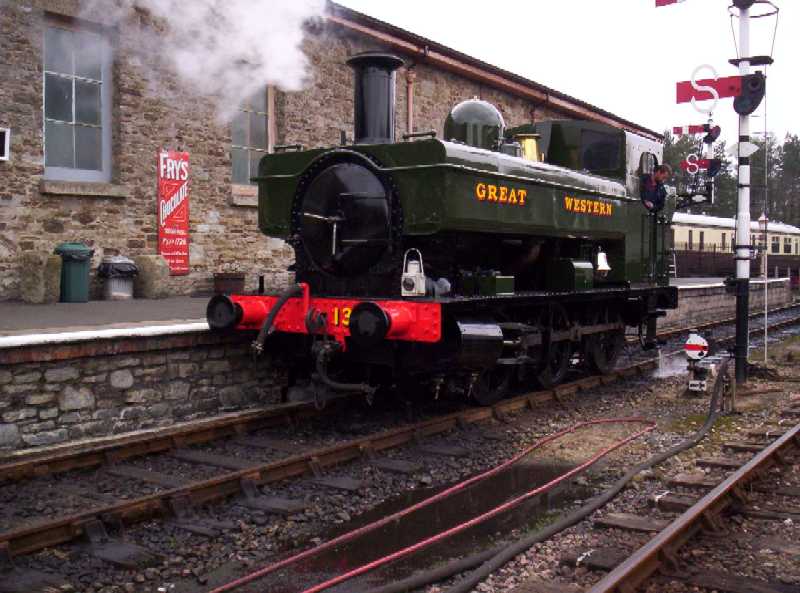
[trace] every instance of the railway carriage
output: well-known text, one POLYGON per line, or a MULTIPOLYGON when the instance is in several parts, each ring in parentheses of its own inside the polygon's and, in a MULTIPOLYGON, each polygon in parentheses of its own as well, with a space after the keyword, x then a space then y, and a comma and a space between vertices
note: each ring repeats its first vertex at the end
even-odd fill
POLYGON ((208 322, 213 329, 259 331, 254 350, 268 349, 289 366, 291 388, 300 394, 325 389, 368 393, 390 386, 427 386, 435 396, 446 390, 487 403, 502 397, 514 383, 555 386, 578 359, 593 372, 608 372, 619 356, 627 326, 639 329, 645 347, 654 345, 656 318, 677 305, 677 292, 668 282, 669 210, 657 216, 646 212, 638 197, 639 177, 657 165, 663 149, 657 141, 599 123, 569 120, 545 122, 507 129, 497 108, 478 98, 460 103, 448 115, 441 140, 433 132, 394 137, 394 72, 403 62, 393 55, 371 52, 349 59, 355 75, 355 133, 352 143, 306 150, 299 147, 264 156, 259 165, 259 227, 264 234, 286 240, 295 250, 295 285, 277 295, 216 295, 208 305, 208 322))
MULTIPOLYGON (((732 256, 735 242, 735 219, 677 212, 672 217, 672 240, 674 251, 674 266, 676 274, 680 276, 701 276, 718 277, 734 275, 735 262, 732 256)), ((800 272, 800 228, 790 225, 777 222, 768 223, 767 249, 769 257, 769 276, 791 276, 793 285, 797 285, 800 272)), ((762 232, 757 221, 751 221, 751 244, 760 250, 764 249, 762 232)), ((763 262, 757 257, 754 264, 759 267, 757 274, 764 274, 760 267, 763 262)))

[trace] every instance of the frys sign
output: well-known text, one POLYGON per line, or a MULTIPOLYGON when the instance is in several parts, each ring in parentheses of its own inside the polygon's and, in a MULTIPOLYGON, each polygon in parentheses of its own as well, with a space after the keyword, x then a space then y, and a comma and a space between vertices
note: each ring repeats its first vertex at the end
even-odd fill
POLYGON ((158 153, 158 197, 157 201, 158 231, 158 251, 168 263, 172 275, 188 275, 189 268, 189 153, 163 150, 158 153))

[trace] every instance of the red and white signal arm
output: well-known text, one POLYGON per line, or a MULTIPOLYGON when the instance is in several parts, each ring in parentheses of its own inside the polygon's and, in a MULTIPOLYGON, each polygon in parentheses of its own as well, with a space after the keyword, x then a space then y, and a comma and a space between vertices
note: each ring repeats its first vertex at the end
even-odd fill
POLYGON ((688 358, 694 360, 702 360, 707 356, 709 347, 708 342, 703 337, 693 332, 688 338, 685 344, 684 349, 688 358))

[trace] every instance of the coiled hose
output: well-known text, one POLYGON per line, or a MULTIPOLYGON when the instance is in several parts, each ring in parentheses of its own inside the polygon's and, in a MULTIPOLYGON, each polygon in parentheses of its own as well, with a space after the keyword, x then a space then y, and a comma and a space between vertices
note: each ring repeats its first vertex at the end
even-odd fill
POLYGON ((467 593, 492 573, 496 571, 518 555, 526 551, 534 545, 547 540, 570 527, 582 521, 616 497, 637 474, 695 446, 707 436, 720 414, 720 404, 727 374, 729 361, 725 359, 721 365, 710 403, 706 419, 702 427, 691 436, 674 446, 633 467, 620 478, 607 490, 567 516, 537 532, 510 544, 506 544, 447 564, 442 566, 387 585, 371 589, 364 593, 405 593, 443 580, 471 569, 478 567, 463 579, 448 589, 443 593, 467 593))
POLYGON ((278 298, 275 304, 269 312, 262 325, 256 338, 251 345, 252 350, 255 356, 260 356, 263 352, 266 339, 274 330, 274 321, 282 308, 290 298, 303 295, 303 288, 300 284, 295 284, 283 292, 278 298))

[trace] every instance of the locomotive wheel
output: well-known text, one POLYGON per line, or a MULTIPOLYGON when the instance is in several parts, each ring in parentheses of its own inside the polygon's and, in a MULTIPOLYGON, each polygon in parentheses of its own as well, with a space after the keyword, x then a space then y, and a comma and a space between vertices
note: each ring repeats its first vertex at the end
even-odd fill
POLYGON ((618 329, 617 331, 605 332, 589 336, 586 341, 584 354, 585 360, 591 372, 599 374, 607 374, 612 371, 621 352, 625 344, 624 331, 618 329))
POLYGON ((536 375, 536 382, 538 386, 544 389, 549 389, 562 382, 565 377, 568 370, 572 351, 570 342, 559 342, 551 344, 548 360, 543 362, 543 366, 536 375))
POLYGON ((512 375, 511 371, 512 367, 499 365, 493 368, 485 370, 481 372, 472 390, 472 397, 480 405, 488 406, 498 402, 508 394, 510 388, 512 375))
MULTIPOLYGON (((551 342, 548 347, 543 347, 540 366, 536 376, 536 382, 542 389, 548 389, 562 382, 567 373, 572 355, 573 345, 568 340, 558 342, 551 342)), ((569 328, 569 320, 565 309, 559 305, 552 305, 551 316, 545 319, 542 325, 552 331, 559 331, 569 328)))

